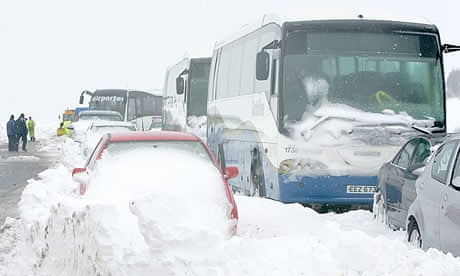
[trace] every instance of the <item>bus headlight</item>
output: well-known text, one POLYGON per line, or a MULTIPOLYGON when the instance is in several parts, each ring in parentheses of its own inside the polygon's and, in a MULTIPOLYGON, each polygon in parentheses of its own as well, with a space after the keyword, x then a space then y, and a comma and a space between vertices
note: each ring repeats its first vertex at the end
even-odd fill
POLYGON ((290 173, 294 171, 301 170, 322 170, 327 168, 327 166, 323 163, 315 160, 305 159, 286 159, 281 162, 279 166, 278 172, 284 174, 290 173))

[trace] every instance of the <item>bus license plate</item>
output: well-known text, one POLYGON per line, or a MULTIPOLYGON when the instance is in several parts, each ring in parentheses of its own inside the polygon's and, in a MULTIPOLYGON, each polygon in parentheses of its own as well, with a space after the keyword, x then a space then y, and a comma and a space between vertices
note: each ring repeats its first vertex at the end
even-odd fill
POLYGON ((347 193, 367 194, 371 194, 375 192, 376 192, 376 187, 374 186, 356 185, 347 185, 347 193))

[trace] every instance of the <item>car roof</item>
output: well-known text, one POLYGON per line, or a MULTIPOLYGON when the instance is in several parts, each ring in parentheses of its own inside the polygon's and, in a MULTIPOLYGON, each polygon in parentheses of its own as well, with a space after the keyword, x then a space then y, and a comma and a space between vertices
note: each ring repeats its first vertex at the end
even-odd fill
POLYGON ((460 133, 451 133, 447 134, 441 142, 446 143, 444 142, 455 140, 460 140, 460 133))
POLYGON ((133 123, 129 122, 121 121, 100 120, 95 120, 97 121, 93 121, 90 127, 108 126, 134 126, 133 123))
POLYGON ((121 132, 105 134, 110 142, 136 141, 180 141, 202 141, 198 137, 193 134, 184 132, 168 131, 140 131, 136 132, 121 132))

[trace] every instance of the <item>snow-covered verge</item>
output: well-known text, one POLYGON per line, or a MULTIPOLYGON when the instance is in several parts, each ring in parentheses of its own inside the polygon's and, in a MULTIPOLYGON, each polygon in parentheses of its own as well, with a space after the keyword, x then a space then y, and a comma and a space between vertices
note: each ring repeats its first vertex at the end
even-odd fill
MULTIPOLYGON (((30 180, 23 193, 19 205, 19 219, 9 218, 0 229, 0 275, 237 275, 457 275, 460 270, 460 259, 433 249, 425 251, 407 246, 405 232, 391 230, 373 218, 372 213, 363 210, 337 214, 319 214, 298 204, 285 204, 267 199, 236 196, 239 213, 237 234, 230 238, 215 229, 224 229, 225 225, 217 208, 194 200, 202 195, 183 197, 181 189, 172 189, 170 193, 159 193, 158 189, 148 189, 141 184, 143 177, 155 178, 155 172, 161 171, 162 163, 137 165, 148 174, 141 174, 131 183, 117 163, 111 163, 112 168, 81 198, 78 193, 78 185, 71 178, 71 168, 84 165, 79 145, 66 137, 54 137, 56 126, 49 123, 49 129, 39 131, 48 134, 40 145, 41 151, 56 150, 60 153, 60 162, 54 167, 40 173, 40 180, 30 180), (190 215, 193 208, 199 210, 194 214, 207 214, 200 217, 190 215)), ((190 171, 176 170, 162 175, 162 184, 176 179, 183 180, 195 172, 202 178, 214 178, 213 173, 199 170, 189 163, 190 171)), ((188 194, 203 191, 189 184, 184 190, 188 194)), ((125 161, 133 157, 125 156, 125 161)))

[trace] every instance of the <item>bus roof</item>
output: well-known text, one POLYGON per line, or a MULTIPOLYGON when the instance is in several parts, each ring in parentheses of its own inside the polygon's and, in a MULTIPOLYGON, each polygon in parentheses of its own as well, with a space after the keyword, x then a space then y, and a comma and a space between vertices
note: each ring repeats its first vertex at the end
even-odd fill
POLYGON ((184 62, 186 60, 189 66, 192 60, 202 60, 211 59, 211 56, 209 55, 198 55, 194 56, 186 55, 185 56, 176 61, 171 65, 167 67, 167 71, 184 62))
POLYGON ((251 24, 244 25, 240 30, 221 40, 216 43, 214 48, 218 48, 252 32, 268 24, 276 24, 280 26, 287 22, 300 22, 332 20, 370 20, 420 24, 433 26, 433 24, 424 17, 399 14, 396 12, 387 13, 380 11, 368 10, 361 12, 354 12, 339 10, 324 10, 312 9, 308 11, 296 11, 280 14, 282 13, 275 13, 265 14, 262 18, 251 24))
POLYGON ((162 94, 162 90, 160 89, 147 90, 129 89, 113 89, 107 88, 109 89, 98 89, 94 91, 94 94, 97 95, 111 95, 126 96, 127 92, 130 91, 143 92, 151 94, 155 96, 161 96, 162 94))

